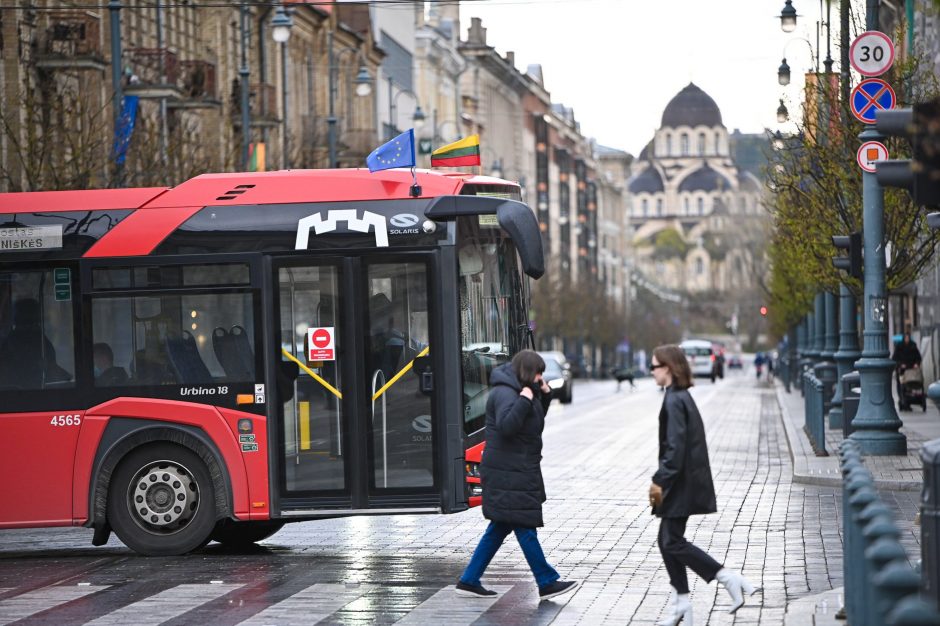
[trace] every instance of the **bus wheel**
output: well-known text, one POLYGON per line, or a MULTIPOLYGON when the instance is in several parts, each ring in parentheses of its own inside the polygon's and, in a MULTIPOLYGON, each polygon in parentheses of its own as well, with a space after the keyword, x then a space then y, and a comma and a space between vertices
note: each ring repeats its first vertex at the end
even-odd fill
POLYGON ((271 536, 277 532, 284 526, 285 522, 275 520, 235 522, 231 520, 222 520, 216 527, 210 538, 227 547, 238 548, 247 547, 271 536))
POLYGON ((123 543, 135 551, 148 556, 182 555, 205 545, 209 540, 216 521, 215 495, 211 476, 203 461, 192 450, 173 444, 160 443, 136 449, 130 453, 119 463, 110 483, 107 509, 109 523, 123 543))

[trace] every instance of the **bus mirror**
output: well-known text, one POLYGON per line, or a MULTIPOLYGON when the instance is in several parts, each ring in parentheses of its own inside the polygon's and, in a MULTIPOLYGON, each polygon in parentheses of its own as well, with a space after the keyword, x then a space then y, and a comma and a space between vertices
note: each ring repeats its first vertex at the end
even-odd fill
POLYGON ((429 396, 433 391, 434 387, 433 380, 432 364, 430 356, 416 357, 413 364, 413 370, 418 378, 419 387, 419 391, 429 396))
POLYGON ((542 239, 537 219, 529 207, 521 202, 511 201, 503 201, 497 209, 497 219, 501 228, 510 235, 518 251, 524 272, 529 276, 535 279, 539 278, 545 273, 542 239))

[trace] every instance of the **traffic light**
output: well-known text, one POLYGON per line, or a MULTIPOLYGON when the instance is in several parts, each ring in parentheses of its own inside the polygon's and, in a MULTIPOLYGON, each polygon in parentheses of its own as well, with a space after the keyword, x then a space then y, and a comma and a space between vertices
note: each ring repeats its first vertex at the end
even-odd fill
POLYGON ((761 306, 760 308, 760 312, 761 316, 766 316, 768 312, 768 310, 767 306, 761 306))
POLYGON ((863 278, 863 249, 862 236, 861 232, 854 232, 849 235, 838 236, 832 236, 833 245, 838 249, 847 251, 847 256, 840 256, 832 257, 832 263, 835 268, 846 272, 853 277, 860 280, 863 278))
MULTIPOLYGON (((889 160, 877 162, 875 166, 877 179, 882 186, 895 187, 907 189, 918 206, 940 207, 940 99, 916 104, 912 107, 876 111, 876 129, 884 135, 905 138, 911 143, 913 158, 909 160, 889 160)), ((940 223, 940 218, 934 218, 934 222, 940 223)))

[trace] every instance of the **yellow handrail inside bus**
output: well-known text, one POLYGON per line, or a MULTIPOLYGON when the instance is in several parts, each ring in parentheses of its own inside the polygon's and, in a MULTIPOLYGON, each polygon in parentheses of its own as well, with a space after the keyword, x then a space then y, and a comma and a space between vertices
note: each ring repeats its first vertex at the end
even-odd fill
POLYGON ((342 399, 342 393, 321 377, 299 360, 291 354, 284 348, 282 348, 282 354, 295 363, 305 372, 337 397, 337 398, 342 399))
MULTIPOLYGON (((413 367, 415 358, 406 365, 372 396, 372 400, 373 402, 383 394, 406 373, 413 367)), ((427 346, 415 357, 418 358, 425 356, 429 353, 429 346, 427 346)))

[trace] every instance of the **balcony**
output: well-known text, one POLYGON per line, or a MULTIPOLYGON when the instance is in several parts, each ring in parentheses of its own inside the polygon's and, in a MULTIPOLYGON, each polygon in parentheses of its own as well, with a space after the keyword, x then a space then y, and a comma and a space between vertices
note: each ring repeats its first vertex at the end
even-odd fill
MULTIPOLYGON (((261 83, 250 84, 249 99, 249 105, 250 123, 252 127, 272 127, 280 123, 277 108, 277 96, 275 86, 271 84, 261 83)), ((233 120, 236 126, 241 123, 241 90, 236 87, 232 93, 233 103, 232 110, 233 120)))
POLYGON ((212 108, 222 106, 218 96, 216 65, 210 62, 201 60, 184 60, 179 62, 179 85, 181 89, 181 96, 179 100, 170 103, 170 107, 187 109, 200 108, 212 108))
POLYGON ((108 65, 102 53, 100 31, 100 19, 93 13, 77 10, 50 11, 42 17, 45 23, 41 31, 36 58, 37 66, 46 69, 89 69, 103 71, 108 65))
POLYGON ((180 99, 183 94, 180 84, 180 65, 176 54, 167 48, 129 48, 124 52, 125 66, 125 93, 147 99, 157 99, 164 98, 174 100, 180 99))

